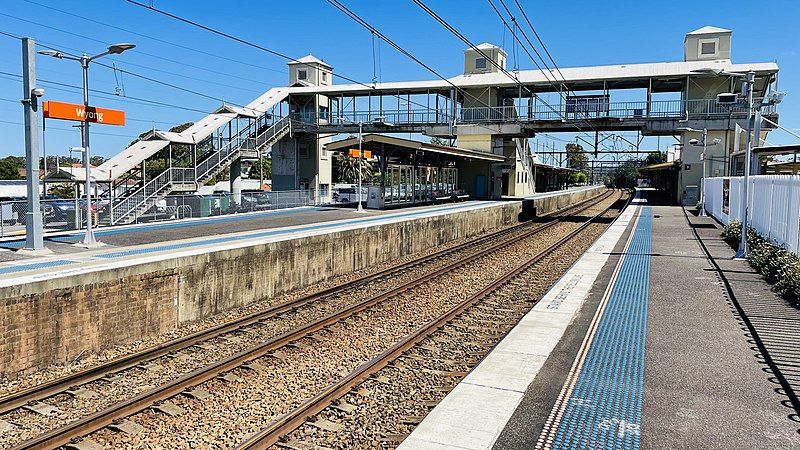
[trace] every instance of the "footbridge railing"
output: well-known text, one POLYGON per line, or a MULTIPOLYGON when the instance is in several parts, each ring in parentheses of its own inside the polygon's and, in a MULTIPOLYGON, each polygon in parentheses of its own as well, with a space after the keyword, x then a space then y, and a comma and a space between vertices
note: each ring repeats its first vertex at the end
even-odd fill
MULTIPOLYGON (((336 125, 345 121, 350 124, 365 123, 372 123, 379 120, 396 125, 446 125, 450 123, 485 123, 536 122, 614 118, 619 119, 704 118, 715 118, 726 117, 741 118, 747 115, 747 107, 718 105, 715 99, 684 100, 631 101, 582 103, 578 101, 551 105, 542 103, 527 105, 488 107, 457 107, 455 112, 420 109, 399 110, 359 110, 348 112, 343 111, 340 115, 305 113, 299 114, 296 119, 304 123, 314 123, 320 125, 336 125)), ((765 115, 773 114, 777 111, 774 106, 763 109, 765 115)))

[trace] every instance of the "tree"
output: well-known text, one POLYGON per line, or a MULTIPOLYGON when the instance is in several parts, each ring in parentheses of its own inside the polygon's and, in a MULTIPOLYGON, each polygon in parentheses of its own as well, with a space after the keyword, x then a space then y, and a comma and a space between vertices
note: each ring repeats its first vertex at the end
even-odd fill
POLYGON ((637 169, 641 164, 641 160, 628 160, 619 165, 619 166, 609 173, 605 180, 606 185, 612 188, 635 188, 638 175, 637 169))
POLYGON ((565 147, 567 158, 567 167, 578 170, 581 172, 588 173, 589 166, 587 153, 580 144, 574 143, 567 143, 565 147))
POLYGON ((71 183, 55 183, 53 184, 48 184, 48 194, 56 196, 63 199, 70 199, 75 197, 75 185, 71 183))
POLYGON ((272 162, 271 158, 262 157, 260 160, 253 161, 249 169, 248 174, 248 178, 253 179, 260 179, 261 175, 261 168, 263 164, 263 175, 264 179, 271 179, 272 175, 272 162))
POLYGON ((569 176, 569 183, 573 185, 584 184, 587 182, 588 178, 587 174, 583 172, 571 172, 569 176))
POLYGON ((21 157, 11 156, 7 156, 7 157, 0 159, 0 179, 7 180, 15 180, 23 178, 20 176, 19 169, 25 168, 25 159, 21 157))
POLYGON ((361 165, 361 182, 369 182, 373 176, 373 170, 372 165, 368 160, 359 158, 353 158, 345 154, 341 154, 337 157, 337 161, 339 168, 339 175, 340 181, 347 183, 354 184, 358 183, 359 161, 361 165))
POLYGON ((652 153, 648 154, 644 161, 644 165, 647 166, 663 162, 666 162, 666 152, 659 152, 657 153, 652 153))

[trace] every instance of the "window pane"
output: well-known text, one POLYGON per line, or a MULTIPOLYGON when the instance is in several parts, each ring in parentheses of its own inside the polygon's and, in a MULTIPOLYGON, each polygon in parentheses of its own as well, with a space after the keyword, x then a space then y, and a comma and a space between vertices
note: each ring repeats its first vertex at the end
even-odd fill
POLYGON ((486 64, 487 62, 485 58, 477 58, 476 61, 476 69, 484 69, 486 68, 486 64))
POLYGON ((301 80, 306 80, 307 78, 307 71, 305 70, 299 70, 298 73, 298 79, 301 80))
POLYGON ((716 53, 715 47, 715 43, 713 42, 706 42, 701 44, 701 53, 705 55, 714 54, 716 53))

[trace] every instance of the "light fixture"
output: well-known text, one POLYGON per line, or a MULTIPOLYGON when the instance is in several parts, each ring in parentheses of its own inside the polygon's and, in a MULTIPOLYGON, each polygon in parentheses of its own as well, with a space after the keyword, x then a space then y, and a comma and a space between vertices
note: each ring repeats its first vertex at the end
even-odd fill
POLYGON ((42 50, 37 52, 37 53, 42 55, 55 57, 58 58, 63 58, 64 54, 60 52, 55 50, 42 50))
POLYGON ((135 44, 127 43, 117 43, 119 44, 115 44, 108 47, 108 52, 111 54, 119 54, 125 51, 130 49, 135 48, 135 44))

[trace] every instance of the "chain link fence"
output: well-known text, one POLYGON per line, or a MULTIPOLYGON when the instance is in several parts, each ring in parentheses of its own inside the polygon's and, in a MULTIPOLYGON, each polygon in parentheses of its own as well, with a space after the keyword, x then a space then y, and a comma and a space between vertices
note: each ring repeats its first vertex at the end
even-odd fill
MULTIPOLYGON (((321 196, 314 190, 292 190, 290 191, 244 191, 238 197, 230 193, 170 195, 160 200, 151 208, 136 218, 133 223, 143 223, 209 217, 308 206, 315 206, 328 202, 328 196, 321 196)), ((110 200, 106 199, 93 200, 90 208, 86 208, 86 199, 53 199, 47 198, 40 201, 45 232, 65 231, 85 229, 86 214, 87 210, 92 210, 94 227, 104 227, 108 221, 104 219, 108 216, 110 209, 110 200)), ((22 199, 0 200, 0 237, 24 236, 27 206, 26 200, 22 199)))

